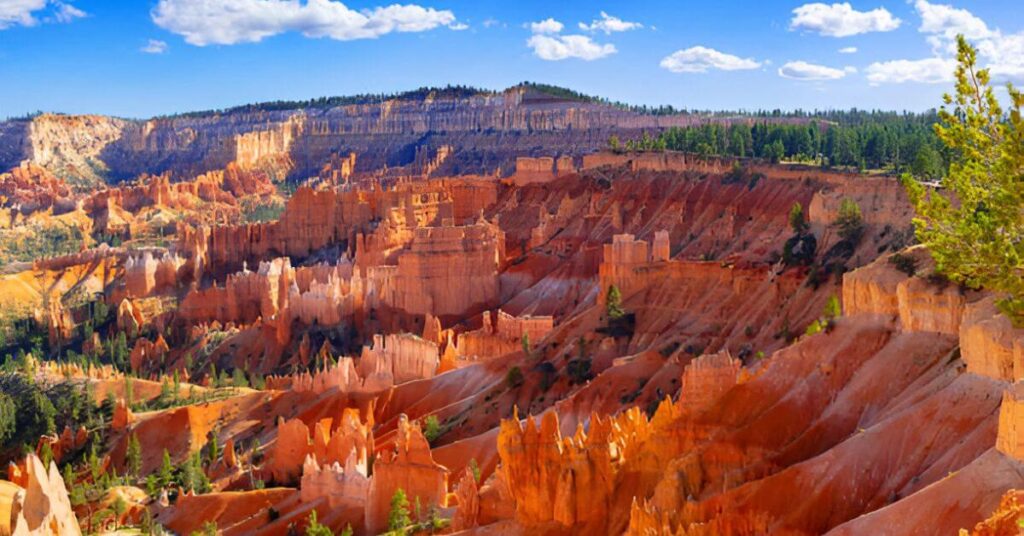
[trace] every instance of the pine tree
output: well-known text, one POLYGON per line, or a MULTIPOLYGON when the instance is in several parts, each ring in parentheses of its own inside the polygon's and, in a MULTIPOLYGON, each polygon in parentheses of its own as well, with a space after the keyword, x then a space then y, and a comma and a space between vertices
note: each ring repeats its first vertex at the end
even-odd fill
POLYGON ((305 533, 306 536, 333 536, 333 533, 328 526, 323 525, 318 522, 318 514, 315 508, 310 512, 305 533))
POLYGON ((161 467, 158 473, 158 483, 161 488, 165 488, 171 485, 174 481, 174 467, 171 461, 170 455, 167 449, 164 449, 161 467))
POLYGON ((121 520, 123 516, 127 510, 127 504, 122 496, 118 495, 111 506, 111 508, 115 518, 115 527, 120 526, 121 520))
POLYGON ((833 320, 841 315, 841 306, 838 297, 833 294, 829 298, 825 306, 823 315, 826 320, 833 320))
POLYGON ((210 435, 209 448, 209 462, 212 466, 217 461, 220 456, 220 449, 218 436, 215 429, 210 435))
POLYGON ((393 495, 391 502, 391 507, 388 518, 388 531, 401 531, 411 524, 411 520, 409 510, 409 503, 404 490, 398 488, 393 495))
POLYGON ((133 434, 129 436, 125 457, 126 470, 128 475, 134 478, 139 478, 142 464, 141 445, 136 435, 133 434))
POLYGON ((423 432, 424 436, 431 445, 440 435, 442 431, 438 417, 435 415, 428 415, 424 421, 423 432))
POLYGON ((803 207, 799 202, 795 202, 792 206, 789 215, 789 224, 795 234, 800 234, 805 231, 807 226, 803 207))
POLYGON ((1000 295, 999 309, 1019 327, 1024 327, 1024 188, 1024 118, 1021 113, 1024 95, 1010 84, 1008 88, 1011 103, 1008 112, 1004 111, 989 85, 990 77, 988 69, 977 69, 977 50, 961 36, 957 36, 958 64, 956 71, 955 95, 945 95, 936 134, 954 157, 942 184, 948 195, 929 193, 924 186, 905 176, 904 183, 917 213, 914 222, 918 239, 927 246, 936 263, 936 269, 954 281, 972 288, 985 288, 1000 295))
POLYGON ((0 393, 0 445, 5 444, 8 439, 14 436, 16 431, 17 417, 17 409, 13 398, 5 393, 0 393))
POLYGON ((133 383, 131 378, 126 376, 124 380, 124 384, 125 402, 129 407, 133 404, 134 400, 134 388, 133 383))
POLYGON ((844 198, 840 204, 837 217, 833 224, 838 228, 838 235, 843 239, 856 244, 863 233, 863 222, 861 209, 856 202, 848 198, 844 198))
POLYGON ((606 312, 608 317, 613 320, 616 320, 623 317, 625 313, 621 306, 621 293, 616 285, 610 285, 607 293, 606 302, 606 312))

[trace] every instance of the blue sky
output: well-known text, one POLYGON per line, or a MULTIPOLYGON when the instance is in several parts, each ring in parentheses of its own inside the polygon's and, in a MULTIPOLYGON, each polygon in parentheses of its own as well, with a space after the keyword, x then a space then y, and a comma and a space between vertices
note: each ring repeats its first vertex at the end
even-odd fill
POLYGON ((952 36, 964 32, 982 49, 981 63, 992 66, 999 80, 1024 81, 1024 13, 1020 0, 936 1, 875 0, 844 3, 765 0, 756 2, 659 0, 639 2, 409 0, 410 4, 384 9, 389 0, 0 0, 0 118, 39 110, 141 117, 270 100, 405 90, 427 85, 463 84, 500 89, 524 80, 551 83, 629 103, 708 109, 880 108, 920 110, 936 106, 950 84, 952 36))

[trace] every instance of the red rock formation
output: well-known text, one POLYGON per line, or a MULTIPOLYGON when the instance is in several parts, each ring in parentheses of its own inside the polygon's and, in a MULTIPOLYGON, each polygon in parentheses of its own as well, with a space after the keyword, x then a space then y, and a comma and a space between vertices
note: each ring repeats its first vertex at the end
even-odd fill
POLYGON ((16 535, 76 536, 81 534, 78 522, 72 509, 67 490, 56 464, 52 461, 48 471, 36 455, 30 453, 25 459, 25 472, 19 483, 0 481, 0 532, 16 535))
POLYGON ((962 356, 969 372, 1005 381, 1016 381, 1024 378, 1024 329, 1015 329, 1007 318, 996 311, 994 297, 988 297, 967 306, 959 331, 962 356))
POLYGON ((330 469, 332 464, 342 464, 345 468, 351 464, 365 477, 368 473, 367 466, 369 453, 373 452, 372 417, 365 424, 361 421, 358 410, 352 408, 344 410, 336 428, 332 429, 332 419, 326 419, 315 424, 311 435, 310 428, 300 419, 278 420, 277 436, 264 470, 273 476, 274 480, 281 483, 296 481, 303 472, 309 456, 318 471, 312 471, 313 467, 309 467, 317 486, 326 485, 321 479, 332 480, 330 469), (328 474, 320 474, 321 465, 328 474))
POLYGON ((439 359, 439 352, 436 344, 410 334, 390 334, 385 336, 375 334, 372 347, 364 347, 358 366, 361 376, 375 384, 394 385, 415 380, 433 377, 437 371, 439 359))
POLYGON ((69 197, 71 193, 70 189, 65 183, 54 176, 46 169, 30 161, 23 161, 20 165, 0 174, 0 207, 13 207, 25 214, 52 207, 61 200, 69 197))
POLYGON ((142 337, 138 338, 135 345, 130 353, 129 360, 132 371, 139 372, 150 370, 163 363, 165 358, 170 352, 169 348, 161 333, 154 342, 142 337))
POLYGON ((500 295, 498 270, 504 261, 504 235, 500 229, 488 222, 458 227, 445 227, 417 228, 410 248, 399 255, 397 268, 391 279, 393 288, 380 290, 382 303, 411 314, 422 315, 430 313, 440 317, 462 315, 496 304, 500 295))
POLYGON ((633 280, 636 268, 647 265, 651 260, 647 241, 637 240, 630 234, 615 235, 611 244, 604 245, 604 256, 599 273, 601 304, 603 304, 607 296, 608 289, 613 285, 617 287, 621 293, 630 293, 636 286, 633 280))
POLYGON ((1000 407, 998 433, 996 444, 996 449, 1014 459, 1024 461, 1024 384, 1014 384, 1003 393, 1002 402, 1000 407))
POLYGON ((116 323, 118 328, 128 333, 140 333, 141 327, 145 324, 145 319, 140 309, 132 300, 125 298, 119 303, 116 314, 116 323))
POLYGON ((123 431, 128 429, 134 421, 134 415, 124 399, 118 399, 114 409, 111 424, 111 428, 116 431, 123 431))
POLYGON ((447 506, 448 469, 433 462, 430 452, 430 448, 418 425, 410 422, 404 417, 400 419, 394 450, 387 450, 381 453, 375 462, 367 500, 365 517, 366 529, 369 533, 377 534, 386 529, 391 499, 397 489, 403 489, 411 505, 418 502, 425 511, 432 507, 442 508, 447 506))
POLYGON ((960 536, 1018 536, 1021 531, 1021 521, 1024 517, 1024 493, 1019 490, 1009 490, 1003 497, 998 507, 990 517, 976 524, 970 531, 961 529, 960 536))
POLYGON ((134 298, 143 297, 159 291, 177 286, 178 280, 178 270, 184 264, 184 260, 172 254, 165 254, 160 258, 155 258, 151 252, 147 251, 141 257, 129 256, 125 263, 125 274, 124 278, 127 295, 134 298))
POLYGON ((39 455, 42 453, 43 445, 47 445, 50 449, 54 462, 60 463, 64 459, 66 455, 75 451, 83 447, 88 439, 88 432, 84 426, 79 426, 76 432, 72 432, 70 426, 66 426, 59 436, 55 435, 45 435, 40 438, 35 451, 39 455))
POLYGON ((482 314, 482 327, 478 330, 463 333, 458 336, 455 351, 457 356, 471 360, 492 358, 521 349, 523 337, 526 336, 531 345, 536 345, 554 329, 554 319, 550 316, 532 316, 514 317, 498 309, 493 316, 489 311, 482 314))
POLYGON ((451 522, 451 526, 454 531, 468 530, 478 526, 480 511, 480 496, 477 481, 475 476, 470 468, 465 468, 457 483, 454 492, 457 501, 456 510, 451 522))
POLYGON ((685 411, 698 412, 707 409, 717 402, 720 397, 738 382, 742 368, 741 363, 737 360, 732 358, 726 350, 713 355, 702 355, 686 366, 682 378, 679 397, 679 404, 685 411))
POLYGON ((313 455, 308 455, 303 465, 300 486, 300 496, 303 502, 311 503, 320 499, 326 498, 327 504, 332 509, 346 508, 363 509, 367 501, 370 480, 367 475, 365 457, 360 464, 356 459, 356 453, 353 451, 343 465, 336 462, 320 465, 313 455))

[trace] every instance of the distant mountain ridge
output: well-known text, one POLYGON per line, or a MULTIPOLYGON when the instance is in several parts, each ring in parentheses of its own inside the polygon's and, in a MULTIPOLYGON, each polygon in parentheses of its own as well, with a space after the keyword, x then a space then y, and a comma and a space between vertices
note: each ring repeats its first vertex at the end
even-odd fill
MULTIPOLYGON (((234 161, 254 165, 268 159, 289 160, 291 178, 313 176, 332 154, 359 153, 359 169, 370 170, 408 165, 419 155, 434 154, 444 146, 451 155, 433 171, 437 174, 489 174, 510 172, 516 156, 580 155, 605 147, 610 136, 628 137, 711 121, 753 121, 750 116, 716 117, 685 113, 665 113, 629 107, 555 86, 526 83, 498 92, 458 86, 426 88, 387 97, 369 95, 328 98, 300 102, 282 101, 140 120, 93 115, 44 114, 0 123, 0 171, 30 160, 65 180, 88 185, 131 179, 143 173, 170 173, 176 180, 223 167, 234 161)), ((802 121, 806 119, 777 117, 770 121, 802 121)))

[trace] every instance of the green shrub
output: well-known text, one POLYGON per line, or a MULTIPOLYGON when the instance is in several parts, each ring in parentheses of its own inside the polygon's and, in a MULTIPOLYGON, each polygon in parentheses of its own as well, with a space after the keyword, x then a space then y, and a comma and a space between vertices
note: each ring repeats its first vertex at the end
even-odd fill
POLYGON ((514 366, 509 369, 506 375, 505 381, 508 388, 513 389, 517 388, 523 384, 524 378, 522 371, 518 366, 514 366))

